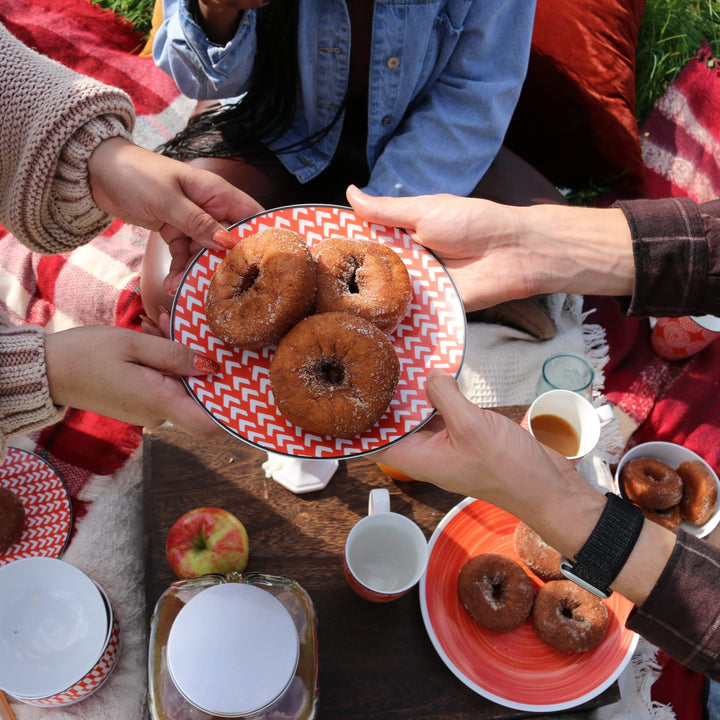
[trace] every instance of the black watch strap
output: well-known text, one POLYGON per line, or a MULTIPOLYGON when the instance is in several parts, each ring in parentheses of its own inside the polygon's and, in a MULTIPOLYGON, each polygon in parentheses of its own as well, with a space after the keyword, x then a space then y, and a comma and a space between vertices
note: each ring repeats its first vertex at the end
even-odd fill
POLYGON ((606 504, 596 525, 580 551, 576 554, 574 563, 566 560, 561 563, 562 574, 596 595, 606 598, 611 595, 610 586, 625 564, 637 541, 644 523, 644 515, 639 507, 628 502, 608 491, 606 504))

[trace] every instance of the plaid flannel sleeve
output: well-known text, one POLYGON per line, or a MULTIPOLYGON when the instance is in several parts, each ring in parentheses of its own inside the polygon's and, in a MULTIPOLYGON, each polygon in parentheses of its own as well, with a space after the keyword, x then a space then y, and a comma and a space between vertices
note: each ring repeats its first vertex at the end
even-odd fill
POLYGON ((669 655, 692 670, 706 674, 714 680, 720 680, 720 579, 720 548, 679 529, 676 545, 669 561, 654 588, 642 607, 634 608, 627 622, 627 627, 662 649, 669 655))
POLYGON ((670 198, 659 200, 643 200, 619 201, 614 205, 623 209, 631 229, 636 270, 634 290, 626 311, 629 316, 666 316, 720 314, 720 200, 699 204, 684 198, 670 198))

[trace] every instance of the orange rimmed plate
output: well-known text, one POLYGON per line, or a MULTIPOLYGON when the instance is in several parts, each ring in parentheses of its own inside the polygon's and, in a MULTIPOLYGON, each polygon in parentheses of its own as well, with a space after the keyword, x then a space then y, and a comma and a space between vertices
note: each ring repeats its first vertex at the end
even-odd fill
MULTIPOLYGON (((637 643, 637 635, 624 627, 633 603, 615 593, 605 602, 609 612, 608 628, 602 643, 594 651, 571 655, 558 652, 541 641, 535 633, 529 619, 510 633, 498 633, 483 629, 469 617, 459 601, 457 590, 457 577, 465 562, 473 556, 487 552, 499 552, 523 564, 514 550, 513 539, 517 518, 483 501, 467 498, 450 511, 437 527, 430 541, 430 553, 427 571, 420 584, 420 600, 423 619, 431 641, 448 668, 466 685, 479 694, 503 706, 528 711, 556 712, 578 706, 600 694, 616 680, 631 658, 637 643)), ((543 582, 528 569, 528 573, 538 588, 543 582)))
POLYGON ((214 271, 227 253, 204 250, 194 260, 184 275, 174 301, 171 320, 171 337, 176 340, 214 359, 221 367, 221 373, 210 376, 183 378, 190 393, 215 421, 236 437, 262 450, 296 457, 327 458, 357 457, 386 447, 420 428, 435 412, 425 393, 425 380, 429 369, 441 369, 458 377, 464 356, 466 325, 464 309, 457 290, 446 270, 430 252, 416 243, 401 229, 366 223, 349 208, 331 205, 291 206, 259 213, 229 229, 241 239, 264 229, 278 227, 298 232, 311 248, 326 237, 339 237, 375 241, 389 246, 398 254, 408 270, 414 295, 409 312, 391 335, 400 363, 400 377, 396 392, 387 411, 373 427, 350 439, 311 434, 288 422, 275 405, 268 371, 276 346, 268 346, 258 350, 241 350, 227 346, 210 332, 205 315, 205 295, 214 271))

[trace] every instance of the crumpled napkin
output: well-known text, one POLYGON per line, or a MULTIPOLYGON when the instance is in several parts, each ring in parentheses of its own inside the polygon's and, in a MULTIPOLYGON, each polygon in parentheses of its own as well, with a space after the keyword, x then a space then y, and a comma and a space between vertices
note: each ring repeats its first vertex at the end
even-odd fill
POLYGON ((293 493, 300 494, 320 490, 325 488, 339 466, 339 461, 332 459, 317 459, 295 458, 275 453, 267 452, 267 460, 261 465, 267 477, 271 478, 293 493))

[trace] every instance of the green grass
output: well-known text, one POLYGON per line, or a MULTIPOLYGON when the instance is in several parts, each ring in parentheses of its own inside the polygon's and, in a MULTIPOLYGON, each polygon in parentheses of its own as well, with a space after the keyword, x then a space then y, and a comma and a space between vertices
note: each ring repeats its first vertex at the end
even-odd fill
POLYGON ((640 126, 656 102, 684 66, 698 51, 704 39, 708 42, 716 55, 720 54, 720 3, 716 0, 647 0, 640 29, 636 57, 636 112, 640 126))
POLYGON ((148 37, 151 27, 154 4, 154 0, 93 0, 103 8, 112 10, 120 16, 125 18, 133 24, 134 28, 148 37))

